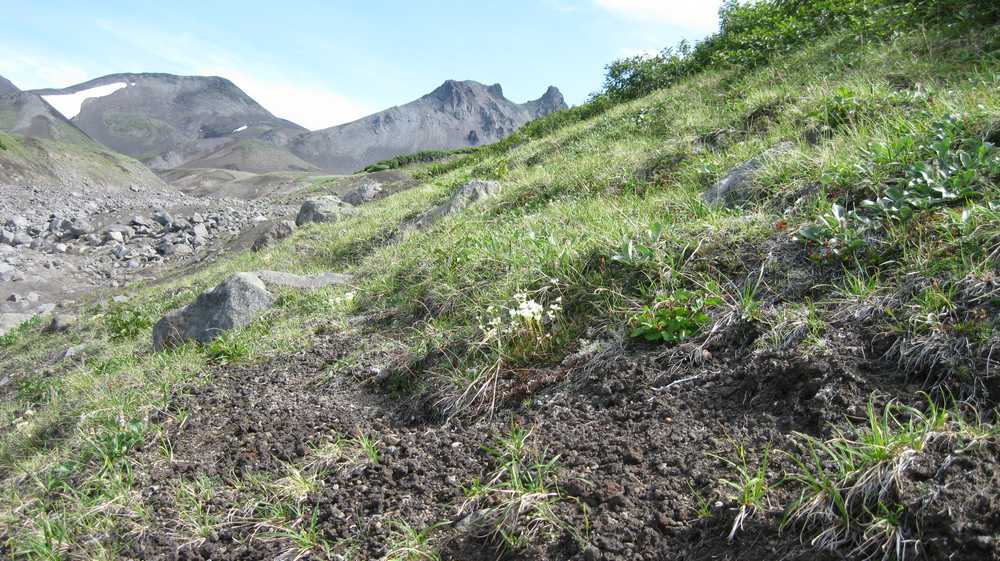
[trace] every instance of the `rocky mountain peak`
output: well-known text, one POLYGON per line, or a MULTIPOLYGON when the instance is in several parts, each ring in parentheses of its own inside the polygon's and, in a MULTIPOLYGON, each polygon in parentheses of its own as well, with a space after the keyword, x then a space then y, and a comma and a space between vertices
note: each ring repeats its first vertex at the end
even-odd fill
POLYGON ((540 99, 521 104, 505 99, 501 84, 485 85, 475 81, 447 80, 433 91, 414 101, 364 118, 354 122, 304 134, 291 140, 288 145, 295 155, 321 169, 338 173, 351 173, 372 163, 402 154, 428 150, 450 149, 496 142, 531 120, 567 108, 562 96, 557 88, 550 87, 540 99))
POLYGON ((530 102, 527 105, 531 107, 537 117, 543 116, 558 111, 563 110, 568 108, 563 95, 557 87, 550 85, 541 98, 530 102))

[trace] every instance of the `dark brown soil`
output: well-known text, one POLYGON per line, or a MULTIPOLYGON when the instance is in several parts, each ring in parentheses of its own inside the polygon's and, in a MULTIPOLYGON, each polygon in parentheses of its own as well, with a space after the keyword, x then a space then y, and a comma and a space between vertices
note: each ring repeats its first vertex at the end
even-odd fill
MULTIPOLYGON (((177 396, 163 424, 174 454, 169 462, 150 445, 137 478, 155 523, 129 546, 132 558, 222 560, 321 559, 318 553, 289 552, 290 544, 237 515, 249 496, 229 484, 208 506, 231 523, 201 539, 179 524, 174 497, 178 484, 205 476, 231 482, 262 474, 280 476, 288 463, 301 462, 309 447, 332 435, 371 434, 380 441, 380 463, 361 462, 326 470, 321 490, 300 503, 322 533, 348 559, 383 559, 395 522, 402 520, 417 528, 462 519, 463 487, 495 468, 482 447, 516 423, 532 429, 535 449, 559 457, 561 488, 568 498, 557 510, 586 539, 581 544, 565 531, 541 538, 522 551, 501 555, 490 539, 460 523, 442 529, 442 559, 468 561, 503 559, 614 561, 651 560, 800 560, 860 558, 849 550, 821 552, 810 546, 809 528, 780 528, 783 507, 796 491, 778 483, 794 466, 787 455, 775 452, 770 462, 771 508, 751 515, 732 542, 727 539, 737 507, 723 481, 734 473, 719 457, 734 458, 734 445, 743 444, 756 459, 763 449, 795 450, 794 432, 822 435, 833 421, 862 420, 869 395, 918 404, 917 388, 903 385, 887 366, 858 356, 821 359, 777 356, 685 358, 684 350, 618 349, 567 362, 557 368, 512 374, 503 388, 508 396, 494 416, 445 421, 433 411, 414 417, 412 402, 394 401, 376 389, 360 387, 351 379, 329 381, 329 366, 347 354, 352 342, 330 335, 312 349, 259 364, 220 368, 202 385, 177 396)), ((952 446, 931 446, 901 482, 902 503, 921 513, 922 542, 911 559, 1000 559, 1000 501, 988 491, 1000 487, 996 445, 984 446, 982 462, 951 456, 952 446)))

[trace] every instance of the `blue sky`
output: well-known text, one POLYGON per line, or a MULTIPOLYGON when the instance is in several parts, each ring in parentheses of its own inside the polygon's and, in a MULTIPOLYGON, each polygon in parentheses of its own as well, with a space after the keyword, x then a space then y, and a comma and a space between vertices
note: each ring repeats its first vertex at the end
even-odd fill
POLYGON ((275 114, 314 129, 335 125, 421 96, 450 78, 502 84, 507 98, 520 102, 539 97, 549 84, 559 86, 570 104, 579 104, 600 85, 604 64, 622 56, 657 50, 685 38, 698 39, 715 30, 719 0, 398 0, 256 1, 173 0, 162 2, 127 0, 26 2, 22 0, 0 0, 0 73, 23 89, 66 86, 114 72, 159 72, 226 76, 275 114))

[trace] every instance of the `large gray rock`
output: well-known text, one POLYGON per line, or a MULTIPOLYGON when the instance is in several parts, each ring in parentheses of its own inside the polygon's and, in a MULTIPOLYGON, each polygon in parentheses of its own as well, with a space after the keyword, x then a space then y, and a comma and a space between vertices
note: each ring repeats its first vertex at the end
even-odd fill
POLYGON ((295 222, 288 220, 283 220, 262 226, 263 230, 253 242, 251 248, 255 252, 261 251, 276 242, 291 236, 296 228, 295 222))
POLYGON ((333 195, 329 195, 319 198, 305 201, 300 209, 295 222, 297 226, 301 226, 311 223, 329 223, 336 222, 343 217, 357 214, 357 209, 333 195))
POLYGON ((788 153, 795 149, 795 144, 790 142, 783 142, 771 148, 760 155, 741 164, 732 170, 704 193, 703 198, 708 204, 722 204, 732 207, 740 205, 748 199, 754 180, 759 172, 768 161, 788 153))
POLYGON ((156 351, 179 345, 190 340, 206 343, 215 339, 227 331, 250 324, 273 305, 275 299, 260 279, 252 273, 238 273, 228 278, 222 283, 214 288, 202 293, 192 304, 168 314, 153 327, 153 346, 156 351))
POLYGON ((379 182, 368 182, 343 195, 342 200, 347 203, 353 205, 358 205, 372 202, 383 196, 384 190, 379 182))
POLYGON ((473 180, 461 186, 449 200, 419 216, 410 223, 409 228, 424 229, 443 217, 457 213, 485 199, 493 197, 500 193, 503 185, 494 181, 473 180))

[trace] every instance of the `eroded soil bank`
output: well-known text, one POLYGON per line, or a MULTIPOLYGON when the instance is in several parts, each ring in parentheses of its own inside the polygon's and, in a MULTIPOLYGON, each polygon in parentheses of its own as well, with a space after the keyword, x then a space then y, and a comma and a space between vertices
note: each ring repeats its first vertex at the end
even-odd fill
MULTIPOLYGON (((146 559, 261 559, 384 558, 397 541, 400 521, 418 529, 432 527, 444 560, 526 559, 647 560, 678 559, 843 559, 862 554, 846 549, 822 554, 808 544, 816 528, 781 527, 783 505, 798 491, 780 482, 798 467, 786 450, 798 450, 797 433, 827 435, 832 422, 863 421, 868 396, 918 405, 924 402, 914 386, 901 382, 888 365, 855 356, 819 359, 765 355, 743 360, 703 354, 696 361, 679 353, 609 346, 601 352, 575 356, 556 368, 508 372, 499 387, 495 414, 444 419, 429 399, 395 399, 374 385, 331 374, 360 339, 324 334, 313 348, 258 364, 224 367, 206 375, 209 382, 178 393, 163 420, 164 438, 147 446, 136 478, 155 523, 140 533, 129 556, 146 559), (469 489, 495 472, 497 461, 487 449, 514 425, 530 430, 529 447, 537 457, 556 458, 556 484, 563 497, 552 505, 558 524, 544 529, 520 550, 505 552, 466 504, 469 489), (764 450, 771 450, 766 470, 769 508, 752 513, 728 540, 739 506, 727 489, 738 447, 743 447, 756 467, 764 450), (309 526, 280 529, 264 520, 260 480, 289 484, 289 474, 314 475, 288 502, 309 526), (350 446, 352 435, 366 435, 376 443, 377 463, 350 446), (206 491, 194 511, 212 524, 199 525, 182 488, 198 486, 206 491), (324 553, 294 533, 314 534, 333 547, 324 553)), ((901 488, 923 501, 922 544, 903 546, 926 559, 997 559, 999 550, 992 538, 1000 529, 997 500, 988 492, 998 484, 997 447, 989 443, 977 451, 986 462, 954 455, 948 446, 932 447, 902 474, 901 488)))

